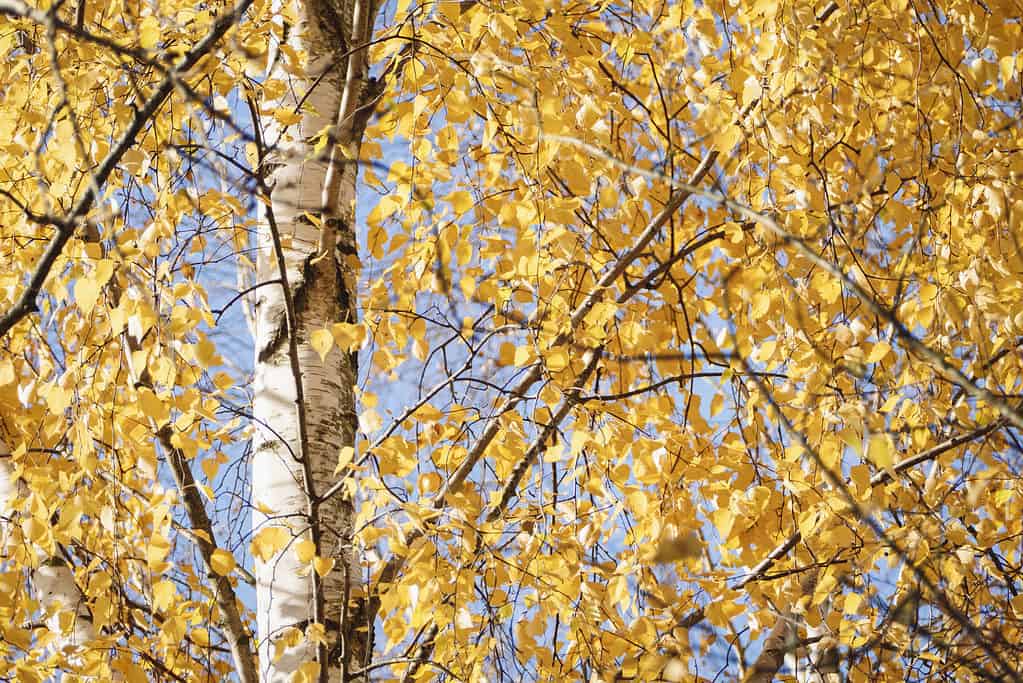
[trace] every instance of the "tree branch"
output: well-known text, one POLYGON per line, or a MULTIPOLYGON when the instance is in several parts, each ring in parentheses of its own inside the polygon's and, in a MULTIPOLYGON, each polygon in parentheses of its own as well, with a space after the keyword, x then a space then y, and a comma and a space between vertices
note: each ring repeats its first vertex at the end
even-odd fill
MULTIPOLYGON (((14 304, 0 319, 0 338, 4 337, 19 321, 38 310, 37 299, 49 274, 78 225, 84 221, 98 199, 97 192, 104 185, 127 151, 135 144, 137 136, 158 111, 174 89, 176 81, 192 68, 216 46, 218 42, 239 20, 254 0, 241 0, 233 9, 217 17, 210 32, 189 51, 180 62, 170 69, 154 92, 136 112, 129 126, 93 173, 94 183, 90 183, 83 194, 66 216, 53 218, 48 221, 57 228, 23 291, 14 304)), ((0 0, 0 13, 15 14, 18 5, 10 0, 0 0)))

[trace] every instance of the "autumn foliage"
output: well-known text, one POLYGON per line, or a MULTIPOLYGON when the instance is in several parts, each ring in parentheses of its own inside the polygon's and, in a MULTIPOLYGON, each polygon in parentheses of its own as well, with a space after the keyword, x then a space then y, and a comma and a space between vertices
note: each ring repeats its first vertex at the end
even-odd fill
MULTIPOLYGON (((1023 8, 1005 0, 539 2, 373 2, 373 37, 335 57, 364 53, 368 70, 357 140, 341 145, 335 126, 306 132, 315 105, 307 70, 318 58, 289 42, 324 1, 0 0, 0 561, 0 676, 3 680, 246 681, 820 681, 1017 681, 1023 678, 1023 101, 1023 8), (281 290, 280 358, 306 392, 297 425, 336 423, 327 486, 308 492, 310 512, 297 527, 274 524, 273 499, 253 473, 260 393, 259 296, 281 290), (274 221, 279 168, 327 161, 359 171, 354 248, 339 238, 337 254, 309 251, 274 221), (255 573, 286 556, 322 602, 310 617, 257 631, 255 573), (324 416, 300 344, 351 369, 357 412, 324 416), (330 321, 302 317, 321 292, 314 271, 353 296, 330 321), (256 261, 298 253, 295 270, 265 279, 256 261), (287 669, 266 664, 305 643, 316 656, 287 669), (337 524, 315 513, 330 500, 344 501, 337 524)), ((301 205, 293 220, 326 231, 334 217, 301 205)))

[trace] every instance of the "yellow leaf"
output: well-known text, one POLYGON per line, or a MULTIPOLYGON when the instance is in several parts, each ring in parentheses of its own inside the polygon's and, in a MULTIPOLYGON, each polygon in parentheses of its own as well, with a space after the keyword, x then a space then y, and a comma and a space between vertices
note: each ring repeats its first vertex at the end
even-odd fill
POLYGON ((33 517, 28 517, 22 523, 22 531, 27 538, 41 544, 49 531, 49 526, 45 524, 41 521, 33 517))
POLYGON ((158 46, 160 35, 160 26, 158 18, 154 16, 147 16, 140 21, 139 26, 139 43, 141 48, 145 50, 151 50, 158 46))
POLYGON ((16 376, 13 363, 8 359, 0 359, 0 387, 14 383, 16 376))
POLYGON ((884 413, 888 413, 895 409, 898 405, 902 398, 899 394, 893 394, 887 398, 885 402, 879 410, 879 412, 884 413))
POLYGON ((752 317, 758 319, 763 317, 769 312, 772 301, 772 298, 770 292, 765 292, 757 292, 753 297, 753 306, 751 312, 752 317))
POLYGON ((514 364, 516 349, 515 345, 510 342, 502 342, 498 351, 498 365, 503 366, 509 366, 514 364))
POLYGON ((125 171, 133 175, 140 175, 144 169, 148 168, 149 158, 143 151, 135 148, 129 148, 122 157, 121 164, 125 171))
POLYGON ((845 596, 845 599, 843 609, 844 613, 848 615, 857 615, 863 602, 863 595, 856 593, 850 593, 845 596))
MULTIPOLYGON (((711 601, 705 611, 708 621, 712 624, 719 627, 725 627, 731 619, 745 611, 745 607, 737 602, 734 598, 722 596, 722 598, 711 601)), ((734 591, 727 591, 727 593, 734 593, 734 591)))
MULTIPOLYGON (((263 96, 266 101, 276 100, 287 92, 287 86, 285 82, 279 79, 273 78, 268 78, 262 82, 261 86, 263 91, 263 96)), ((328 136, 322 136, 325 138, 328 136)))
POLYGON ((869 364, 877 363, 884 359, 892 349, 889 343, 885 341, 878 341, 873 347, 865 362, 869 364))
POLYGON ((531 364, 536 360, 536 354, 534 348, 528 345, 524 345, 516 348, 515 351, 513 363, 516 367, 520 367, 531 364))
POLYGON ((298 557, 299 561, 305 564, 311 562, 315 556, 316 550, 316 546, 314 542, 308 539, 304 539, 294 545, 296 556, 298 557))
POLYGON ((557 346, 550 349, 545 356, 545 362, 549 371, 554 372, 559 372, 568 367, 569 361, 569 357, 568 352, 564 346, 557 346))
POLYGON ((314 330, 310 335, 310 344, 319 355, 322 363, 326 357, 332 347, 334 342, 334 337, 331 331, 326 329, 314 330))
POLYGON ((166 580, 161 580, 154 584, 152 589, 153 599, 153 607, 158 611, 164 611, 173 604, 177 591, 173 582, 166 580))
POLYGON ((58 415, 62 415, 70 403, 72 396, 71 392, 53 384, 49 389, 46 395, 47 406, 52 413, 58 415))
POLYGON ((273 111, 274 118, 281 124, 285 126, 290 126, 299 123, 302 119, 302 114, 289 108, 282 107, 273 111))
POLYGON ((314 662, 306 662, 301 664, 291 678, 291 683, 315 683, 319 677, 320 668, 318 663, 314 662))
POLYGON ((1023 595, 1019 595, 1010 599, 1010 603, 1013 611, 1018 618, 1023 618, 1023 595))
POLYGON ((762 343, 752 356, 753 360, 759 363, 765 363, 771 360, 775 354, 777 346, 777 340, 769 340, 762 343))
POLYGON ((102 259, 97 264, 92 278, 102 287, 109 281, 114 271, 114 262, 109 259, 102 259))
POLYGON ((120 658, 111 665, 111 669, 120 673, 119 678, 127 683, 146 683, 150 680, 145 671, 141 666, 131 661, 124 658, 120 658))
POLYGON ((334 471, 335 476, 341 473, 352 461, 354 457, 354 448, 350 446, 344 446, 340 451, 337 465, 334 471))
POLYGON ((74 289, 74 294, 75 300, 80 310, 86 315, 90 313, 96 305, 100 291, 100 287, 98 283, 90 277, 81 277, 75 282, 74 289))
POLYGON ((336 561, 332 558, 316 557, 314 560, 314 568, 317 574, 321 576, 326 576, 333 568, 336 561))
POLYGON ((208 630, 200 627, 192 630, 191 635, 191 640, 200 647, 209 647, 211 643, 208 630))
POLYGON ((827 272, 817 272, 813 277, 811 281, 811 287, 825 303, 833 303, 837 301, 841 295, 842 288, 840 282, 827 272))
POLYGON ((366 330, 364 326, 360 324, 344 323, 337 323, 332 326, 331 331, 335 341, 340 349, 346 352, 350 352, 361 347, 366 337, 366 330))
POLYGON ((305 636, 307 641, 316 645, 327 644, 326 628, 324 624, 318 623, 312 623, 305 629, 305 636))
POLYGON ((360 430, 366 434, 371 434, 380 429, 383 423, 380 415, 376 410, 371 409, 360 412, 359 419, 360 430))
POLYGON ((204 458, 200 464, 203 471, 206 475, 209 481, 213 481, 220 467, 220 463, 214 458, 204 458))
POLYGON ((138 391, 139 406, 143 413, 154 421, 157 427, 161 427, 169 420, 170 414, 170 407, 151 390, 147 387, 141 387, 138 391))
POLYGON ((443 417, 444 413, 428 402, 417 408, 412 417, 422 424, 437 422, 443 417))
POLYGON ((687 534, 679 534, 675 531, 666 529, 649 559, 650 563, 659 564, 667 563, 699 556, 702 551, 702 545, 698 536, 694 531, 687 534))
POLYGON ((266 562, 274 556, 290 541, 292 537, 288 530, 279 526, 270 526, 262 529, 254 535, 251 545, 252 555, 261 561, 266 562))
POLYGON ((867 456, 870 461, 879 468, 884 469, 890 468, 894 464, 895 456, 895 449, 890 436, 886 434, 876 434, 871 437, 868 447, 867 456))
POLYGON ((226 576, 232 572, 236 565, 236 561, 232 553, 222 548, 217 548, 212 554, 210 561, 211 569, 217 574, 226 576))
POLYGON ((473 206, 474 202, 470 192, 463 190, 452 192, 447 198, 456 214, 463 214, 470 210, 473 206))
POLYGON ((201 337, 194 347, 195 355, 195 359, 201 364, 203 368, 209 368, 212 366, 221 364, 222 360, 216 352, 216 345, 206 337, 201 337))
POLYGON ((302 642, 303 634, 299 629, 292 627, 288 627, 281 632, 274 642, 274 647, 275 651, 274 658, 275 661, 279 660, 283 653, 289 648, 295 647, 302 642))

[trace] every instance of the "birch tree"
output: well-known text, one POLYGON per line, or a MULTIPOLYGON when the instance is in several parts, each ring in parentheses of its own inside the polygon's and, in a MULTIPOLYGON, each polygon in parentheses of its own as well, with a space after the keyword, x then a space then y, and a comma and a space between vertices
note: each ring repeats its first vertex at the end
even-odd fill
POLYGON ((365 615, 349 610, 353 585, 361 590, 362 572, 353 548, 353 511, 351 499, 336 495, 322 501, 320 495, 334 483, 340 454, 354 451, 357 420, 354 391, 357 383, 357 356, 348 349, 326 351, 314 337, 333 328, 352 329, 357 319, 355 202, 359 152, 365 125, 380 91, 369 80, 366 52, 376 11, 374 1, 356 0, 345 3, 307 2, 296 6, 293 23, 274 29, 286 38, 271 56, 266 82, 281 93, 276 99, 260 103, 260 140, 267 154, 260 159, 259 176, 268 200, 257 238, 256 281, 276 283, 258 290, 256 305, 253 484, 258 626, 262 681, 290 681, 296 672, 307 670, 312 681, 324 670, 328 680, 348 680, 348 670, 365 668, 369 633, 365 615))
POLYGON ((385 2, 302 0, 178 3, 0 0, 0 677, 11 680, 240 681, 744 681, 1017 680, 1021 679, 1021 354, 1020 11, 1009 2, 914 2, 385 2))

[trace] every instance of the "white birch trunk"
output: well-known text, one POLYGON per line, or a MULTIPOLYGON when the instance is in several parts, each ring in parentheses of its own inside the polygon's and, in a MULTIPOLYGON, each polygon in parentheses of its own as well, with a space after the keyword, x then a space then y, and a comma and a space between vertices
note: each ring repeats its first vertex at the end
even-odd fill
MULTIPOLYGON (((95 638, 95 630, 85 599, 75 580, 71 567, 60 557, 48 558, 40 556, 41 565, 32 574, 31 586, 36 599, 46 614, 45 624, 55 638, 52 644, 53 649, 64 654, 71 669, 80 664, 80 657, 75 654, 78 649, 85 646, 95 638)), ((0 506, 4 513, 0 521, 0 556, 7 558, 9 543, 24 542, 12 537, 14 521, 11 513, 22 493, 14 475, 10 451, 5 443, 0 439, 0 506)))
MULTIPOLYGON (((70 655, 75 649, 86 645, 95 638, 95 629, 84 597, 76 582, 71 568, 59 558, 54 558, 51 562, 40 567, 34 572, 32 581, 37 598, 48 613, 46 624, 51 633, 59 634, 54 644, 55 649, 70 655), (62 624, 62 620, 67 620, 68 624, 62 624)), ((67 661, 74 666, 79 663, 79 657, 72 656, 67 661)))
POLYGON ((827 618, 832 609, 831 598, 826 598, 820 605, 820 622, 817 626, 806 625, 806 637, 809 644, 806 648, 806 661, 800 668, 798 660, 791 666, 798 683, 839 683, 840 677, 838 670, 837 652, 831 632, 827 624, 827 618))
MULTIPOLYGON (((260 679, 265 683, 286 683, 304 662, 320 661, 328 674, 319 680, 340 681, 342 644, 354 669, 361 666, 366 644, 340 641, 351 624, 342 624, 346 577, 357 581, 356 558, 351 547, 352 504, 337 495, 317 507, 314 496, 330 487, 341 448, 354 445, 356 423, 354 388, 357 374, 354 356, 333 348, 323 360, 310 344, 310 333, 338 322, 354 322, 355 256, 354 205, 357 165, 347 162, 331 180, 338 183, 339 211, 323 212, 323 198, 328 172, 329 149, 314 158, 311 139, 336 123, 344 89, 346 63, 336 55, 338 35, 321 30, 326 11, 313 0, 299 5, 300 19, 287 33, 287 45, 309 58, 303 70, 287 63, 284 51, 270 67, 269 77, 285 81, 288 91, 276 102, 263 104, 262 118, 266 180, 270 193, 270 209, 262 221, 258 238, 257 281, 265 282, 281 278, 277 259, 283 258, 289 297, 282 285, 267 285, 257 289, 253 472, 253 533, 274 525, 286 529, 293 543, 264 562, 256 561, 260 679), (275 662, 275 641, 292 627, 300 630, 317 621, 325 626, 329 647, 320 650, 308 641, 286 649, 275 662), (300 562, 293 546, 304 539, 316 542, 320 556, 335 559, 335 568, 319 584, 308 566, 300 562), (321 219, 335 234, 343 260, 320 253, 321 219), (301 122, 284 129, 273 116, 275 108, 301 112, 301 122), (288 306, 293 306, 296 331, 291 339, 288 306)), ((351 131, 351 139, 337 141, 356 153, 364 124, 351 131)))
POLYGON ((789 606, 778 614, 776 622, 765 638, 761 652, 748 670, 744 683, 771 683, 788 658, 792 668, 797 663, 790 659, 796 652, 799 647, 798 627, 802 620, 801 615, 797 615, 794 608, 801 597, 813 595, 817 580, 817 572, 810 572, 799 582, 799 592, 792 596, 789 606))

